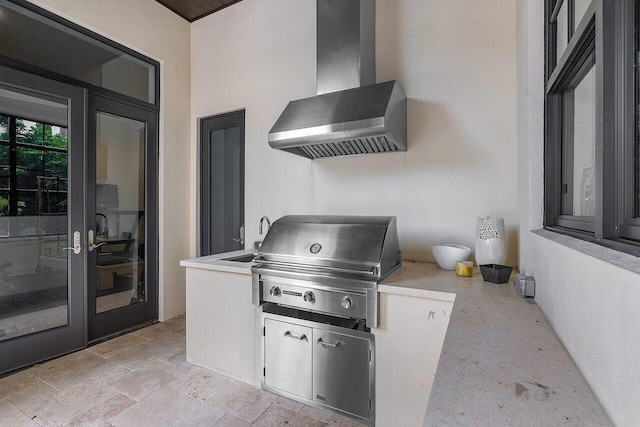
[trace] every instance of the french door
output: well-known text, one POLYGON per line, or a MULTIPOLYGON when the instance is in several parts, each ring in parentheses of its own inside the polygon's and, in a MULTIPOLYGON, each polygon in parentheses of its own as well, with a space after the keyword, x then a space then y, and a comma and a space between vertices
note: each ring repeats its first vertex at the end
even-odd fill
POLYGON ((89 99, 88 122, 86 215, 87 240, 88 340, 92 342, 157 319, 157 237, 153 230, 157 230, 157 113, 107 98, 91 95, 89 99))
POLYGON ((85 190, 84 159, 86 93, 84 89, 0 66, 0 374, 85 347, 87 343, 85 315, 86 293, 84 275, 86 249, 85 244, 84 194, 85 190))
POLYGON ((157 317, 157 113, 119 101, 93 95, 82 88, 0 66, 0 374, 84 348, 90 343, 154 321, 157 317))

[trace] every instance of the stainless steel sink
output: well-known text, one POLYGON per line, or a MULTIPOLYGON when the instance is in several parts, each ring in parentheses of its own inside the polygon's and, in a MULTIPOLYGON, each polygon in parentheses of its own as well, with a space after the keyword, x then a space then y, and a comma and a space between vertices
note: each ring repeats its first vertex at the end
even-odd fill
POLYGON ((252 262, 255 255, 251 254, 248 254, 244 255, 240 255, 232 257, 226 258, 220 259, 224 261, 229 261, 245 263, 252 262))

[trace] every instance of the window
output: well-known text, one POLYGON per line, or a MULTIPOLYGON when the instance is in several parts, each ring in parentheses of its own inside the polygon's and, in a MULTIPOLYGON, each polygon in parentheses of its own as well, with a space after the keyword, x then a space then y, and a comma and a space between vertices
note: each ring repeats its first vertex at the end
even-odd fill
POLYGON ((14 217, 14 221, 0 221, 0 237, 37 235, 38 229, 43 235, 66 234, 67 173, 68 149, 67 128, 46 123, 13 116, 0 114, 0 218, 14 217))
POLYGON ((547 0, 546 5, 545 182, 545 227, 549 229, 640 256, 640 38, 638 29, 640 20, 640 0, 547 0))
POLYGON ((55 73, 54 77, 74 80, 74 83, 81 82, 93 89, 102 88, 148 103, 158 105, 159 101, 159 63, 146 57, 28 3, 20 0, 0 0, 0 20, 2 24, 2 43, 0 43, 0 62, 12 67, 24 69, 29 72, 46 70, 45 74, 55 73))

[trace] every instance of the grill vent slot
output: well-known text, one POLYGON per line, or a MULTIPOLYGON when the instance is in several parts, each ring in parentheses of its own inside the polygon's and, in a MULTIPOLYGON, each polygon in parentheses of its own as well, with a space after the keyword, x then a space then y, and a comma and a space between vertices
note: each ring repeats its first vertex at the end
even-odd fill
POLYGON ((366 154, 386 152, 391 152, 402 151, 395 144, 388 140, 386 136, 376 136, 372 137, 352 139, 329 143, 320 143, 298 147, 302 154, 309 158, 314 159, 318 158, 366 154))

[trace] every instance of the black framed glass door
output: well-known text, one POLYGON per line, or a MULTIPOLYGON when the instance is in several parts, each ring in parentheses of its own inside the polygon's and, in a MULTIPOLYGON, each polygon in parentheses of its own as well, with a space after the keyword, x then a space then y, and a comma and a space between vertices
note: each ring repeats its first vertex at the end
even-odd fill
POLYGON ((89 342, 94 341, 157 319, 157 200, 157 113, 100 96, 90 96, 88 116, 89 139, 87 162, 87 203, 88 253, 87 257, 89 342))
POLYGON ((0 66, 0 374, 85 347, 86 341, 84 266, 84 163, 84 145, 86 94, 84 89, 0 66))
POLYGON ((232 112, 200 119, 200 209, 200 256, 208 255, 244 249, 245 243, 244 202, 245 110, 232 112))

